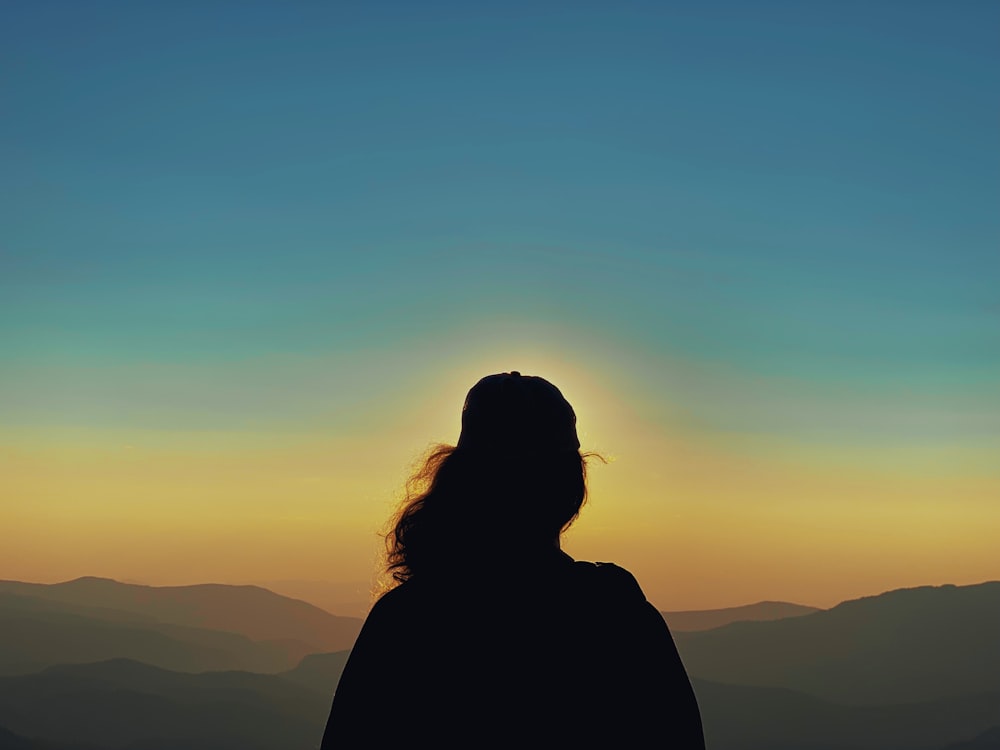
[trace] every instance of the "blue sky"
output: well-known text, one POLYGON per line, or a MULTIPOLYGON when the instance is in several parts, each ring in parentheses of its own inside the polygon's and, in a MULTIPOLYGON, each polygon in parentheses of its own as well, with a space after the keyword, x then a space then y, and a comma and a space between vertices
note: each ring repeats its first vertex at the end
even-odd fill
POLYGON ((757 378, 787 378, 819 388, 888 389, 901 383, 943 406, 972 398, 972 411, 995 410, 1000 359, 1000 149, 997 145, 1000 8, 991 3, 503 3, 38 3, 8 7, 2 35, 5 113, 2 121, 0 334, 8 377, 0 396, 27 423, 45 411, 46 394, 33 385, 50 368, 145 363, 227 363, 257 356, 346 353, 475 330, 498 320, 562 324, 644 352, 757 378))

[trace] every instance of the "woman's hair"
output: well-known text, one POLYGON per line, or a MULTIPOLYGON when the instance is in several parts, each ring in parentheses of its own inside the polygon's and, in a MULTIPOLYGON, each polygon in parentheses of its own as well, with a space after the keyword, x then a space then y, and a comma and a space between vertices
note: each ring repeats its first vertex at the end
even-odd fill
POLYGON ((560 534, 574 521, 586 498, 586 460, 591 454, 581 454, 578 449, 518 454, 439 445, 432 449, 406 485, 406 497, 393 518, 391 530, 386 534, 386 572, 391 575, 390 586, 418 577, 463 575, 495 566, 508 565, 555 547, 560 534))

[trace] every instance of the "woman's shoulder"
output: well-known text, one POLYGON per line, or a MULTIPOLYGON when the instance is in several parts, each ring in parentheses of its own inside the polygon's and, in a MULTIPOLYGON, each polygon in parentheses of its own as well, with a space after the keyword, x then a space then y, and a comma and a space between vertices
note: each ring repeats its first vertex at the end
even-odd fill
POLYGON ((411 579, 398 583, 379 595, 369 611, 368 619, 400 617, 415 613, 423 613, 444 607, 454 593, 455 588, 444 583, 411 579))
POLYGON ((647 603, 645 595, 635 576, 627 569, 611 562, 576 561, 566 556, 561 564, 535 570, 530 576, 519 568, 509 576, 493 576, 471 583, 410 580, 400 583, 382 594, 369 611, 368 620, 392 620, 416 614, 422 619, 432 612, 474 608, 477 601, 484 600, 495 606, 498 597, 528 600, 538 597, 561 601, 577 600, 614 606, 642 605, 647 603), (462 590, 463 596, 456 596, 456 590, 462 590))
POLYGON ((372 606, 370 613, 393 612, 413 606, 427 593, 422 590, 426 587, 420 586, 417 582, 408 580, 396 584, 379 595, 372 606))
POLYGON ((636 602, 646 602, 646 597, 634 575, 626 569, 613 563, 607 562, 597 562, 575 561, 573 567, 575 575, 588 587, 608 597, 623 603, 636 602))

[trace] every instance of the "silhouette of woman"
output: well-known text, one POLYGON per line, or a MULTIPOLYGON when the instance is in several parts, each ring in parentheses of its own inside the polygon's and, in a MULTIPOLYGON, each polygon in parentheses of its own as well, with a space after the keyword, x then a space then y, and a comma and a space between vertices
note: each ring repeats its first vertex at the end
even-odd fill
POLYGON ((321 748, 626 747, 705 748, 699 711, 691 685, 664 620, 629 572, 612 564, 577 562, 559 549, 560 534, 574 521, 586 497, 585 456, 580 453, 574 411, 555 386, 544 379, 512 372, 484 377, 468 392, 457 447, 438 446, 408 487, 408 497, 387 536, 388 568, 396 585, 374 603, 337 686, 321 748))

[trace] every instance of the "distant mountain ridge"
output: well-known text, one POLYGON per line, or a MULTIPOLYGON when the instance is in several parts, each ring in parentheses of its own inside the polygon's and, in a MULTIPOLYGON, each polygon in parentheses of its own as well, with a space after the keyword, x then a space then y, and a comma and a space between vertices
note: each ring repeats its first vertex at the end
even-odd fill
MULTIPOLYGON (((1000 716, 1000 581, 970 586, 944 586, 903 589, 845 602, 831 609, 772 620, 740 621, 690 633, 675 627, 675 641, 695 686, 711 750, 977 750, 995 747, 1000 716)), ((133 611, 112 608, 113 598, 81 599, 89 584, 55 590, 56 597, 40 598, 9 582, 0 584, 0 657, 23 654, 28 643, 37 657, 97 662, 55 666, 30 674, 0 676, 0 746, 31 750, 302 750, 317 747, 333 693, 351 648, 306 654, 294 668, 262 674, 203 666, 214 659, 229 664, 265 655, 282 640, 255 641, 239 633, 164 622, 151 616, 172 612, 154 593, 152 607, 132 596, 133 611), (136 660, 159 659, 160 668, 136 660)), ((217 606, 235 593, 218 586, 196 587, 199 599, 209 593, 217 606)), ((97 586, 120 597, 129 593, 129 585, 104 582, 97 586)), ((263 599, 280 607, 282 597, 263 599)))
POLYGON ((806 615, 823 610, 814 607, 779 601, 765 601, 736 607, 706 610, 660 611, 672 632, 703 631, 741 621, 768 621, 806 615))
POLYGON ((706 680, 733 685, 788 688, 834 702, 852 705, 869 705, 937 700, 953 696, 1000 691, 1000 581, 967 586, 944 586, 903 589, 841 603, 835 607, 803 616, 764 622, 737 622, 711 630, 675 634, 676 643, 690 675, 706 680))
POLYGON ((160 587, 121 583, 110 579, 84 577, 53 585, 0 580, 0 592, 88 607, 131 613, 163 623, 238 633, 255 641, 295 640, 307 644, 312 651, 323 653, 351 648, 361 626, 360 618, 336 616, 306 602, 283 596, 257 586, 234 586, 223 584, 204 584, 160 587))
POLYGON ((240 669, 262 672, 279 672, 297 664, 304 655, 316 651, 315 647, 291 640, 257 642, 237 633, 165 623, 131 613, 103 608, 88 607, 0 592, 0 674, 25 674, 61 664, 87 663, 115 658, 131 658, 159 667, 190 672, 227 669, 240 669))

